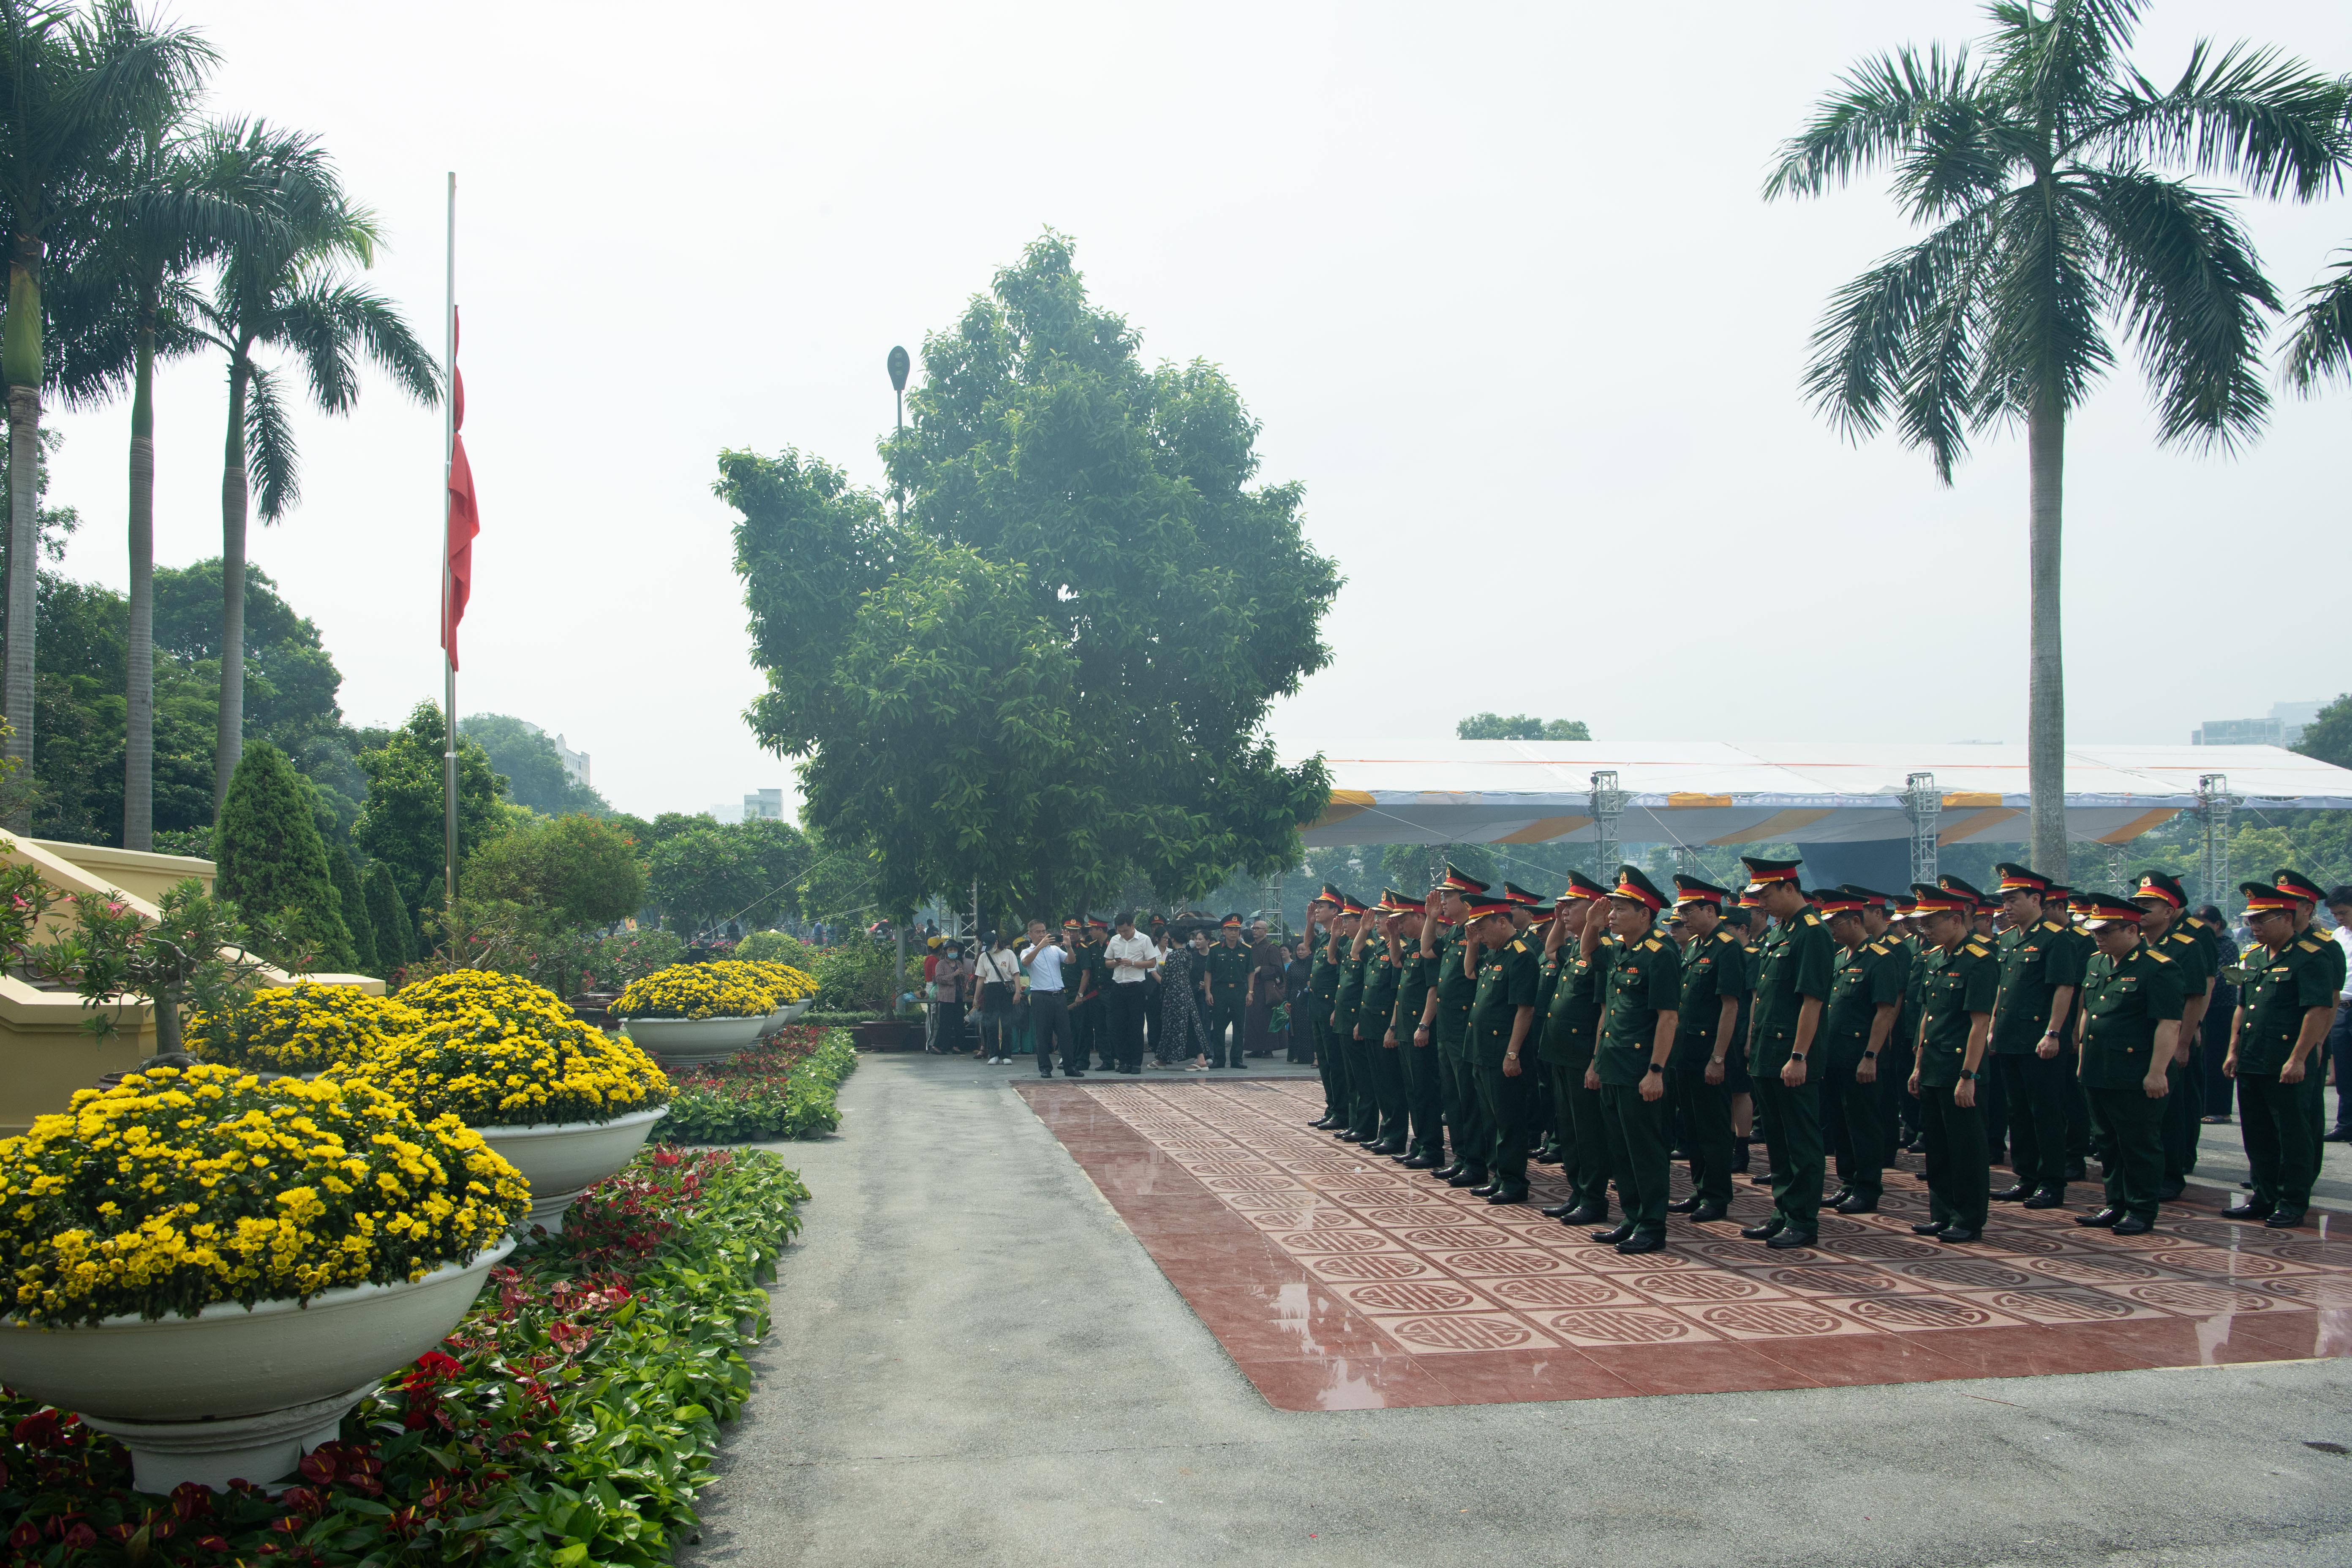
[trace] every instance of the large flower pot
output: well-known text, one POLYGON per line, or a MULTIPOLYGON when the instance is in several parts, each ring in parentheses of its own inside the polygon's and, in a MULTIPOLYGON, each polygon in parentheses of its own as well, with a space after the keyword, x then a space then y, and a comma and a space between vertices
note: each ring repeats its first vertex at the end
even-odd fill
POLYGON ((811 1009, 815 999, 812 996, 788 1004, 782 1011, 782 1022, 787 1023, 794 1021, 811 1009))
POLYGON ((563 1212, 591 1185, 625 1166, 668 1109, 665 1105, 630 1113, 609 1121, 516 1126, 483 1126, 473 1129, 497 1152, 512 1163, 530 1185, 531 1205, 525 1225, 542 1225, 551 1234, 562 1231, 563 1212))
POLYGON ((754 1044, 767 1025, 767 1015, 698 1020, 652 1018, 629 1019, 624 1026, 625 1032, 641 1048, 666 1064, 690 1065, 724 1059, 754 1044))
POLYGON ((491 1267, 515 1245, 507 1239, 467 1264, 446 1264, 415 1282, 348 1287, 321 1292, 303 1307, 291 1300, 214 1304, 193 1319, 115 1317, 92 1326, 48 1330, 0 1323, 0 1379, 20 1394, 79 1414, 88 1426, 118 1437, 131 1453, 137 1490, 163 1494, 191 1479, 218 1490, 237 1477, 261 1485, 288 1476, 309 1449, 336 1439, 341 1419, 381 1377, 434 1349, 464 1317, 491 1267))
POLYGON ((762 1034, 771 1033, 788 1025, 807 1011, 814 998, 785 1004, 768 1014, 763 1024, 762 1034))

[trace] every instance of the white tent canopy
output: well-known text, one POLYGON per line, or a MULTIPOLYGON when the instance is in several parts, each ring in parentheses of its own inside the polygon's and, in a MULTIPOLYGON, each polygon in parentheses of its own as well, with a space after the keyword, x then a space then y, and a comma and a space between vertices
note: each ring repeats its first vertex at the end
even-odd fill
MULTIPOLYGON (((1909 774, 1931 774, 1941 805, 1936 834, 1940 844, 2024 842, 2029 835, 2026 749, 2021 745, 1869 743, 1601 742, 1418 741, 1287 748, 1292 762, 1320 752, 1333 776, 1329 806, 1305 832, 1307 845, 1588 842, 1595 838, 1593 773, 1612 771, 1626 799, 1616 834, 1619 841, 1707 847, 1787 841, 1830 843, 1908 838, 1913 827, 1903 800, 1909 774)), ((2233 806, 2263 812, 2352 808, 2352 772, 2273 746, 2084 745, 2067 750, 2066 815, 2070 838, 2116 845, 2140 836, 2197 804, 2200 779, 2220 774, 2233 806)))

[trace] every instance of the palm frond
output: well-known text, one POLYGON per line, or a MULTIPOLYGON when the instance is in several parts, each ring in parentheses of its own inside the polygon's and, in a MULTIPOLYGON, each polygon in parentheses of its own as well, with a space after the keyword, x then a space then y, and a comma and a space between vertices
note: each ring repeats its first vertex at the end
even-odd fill
POLYGON ((2162 90, 2135 70, 2101 121, 2084 130, 2081 151, 2119 163, 2179 163, 2200 174, 2231 177, 2264 197, 2310 200, 2341 188, 2345 163, 2352 155, 2352 121, 2347 119, 2347 87, 2273 49, 2234 46, 2215 59, 2207 42, 2198 43, 2179 80, 2162 90))
POLYGON ((2258 373, 2268 318, 2282 308, 2248 237, 2223 198, 2140 169, 2126 167, 2080 174, 2071 182, 2084 194, 2080 208, 2105 236, 2103 273, 2157 395, 2161 441, 2231 450, 2260 430, 2268 411, 2268 393, 2258 373))
POLYGON ((2347 250, 2331 276, 2308 290, 2293 319, 2294 326, 2285 354, 2282 374, 2288 384, 2305 396, 2315 393, 2324 380, 2333 375, 2352 383, 2352 250, 2347 250))
POLYGON ((275 373, 258 364, 249 366, 245 425, 248 476, 254 487, 257 511, 265 522, 276 521, 299 500, 299 459, 288 415, 275 373))
POLYGON ((1936 45, 1924 57, 1909 47, 1868 60, 1841 78, 1838 89, 1821 103, 1811 124, 1781 146, 1781 160, 1765 184, 1766 198, 1812 195, 1897 160, 1916 142, 1923 127, 1935 124, 1939 114, 1973 98, 1972 76, 1965 47, 1948 52, 1936 45))
POLYGON ((315 273, 303 288, 281 302, 270 341, 300 355, 308 367, 311 393, 319 406, 330 413, 346 412, 358 395, 358 360, 363 353, 413 396, 429 405, 438 400, 442 371, 384 295, 328 274, 315 273))
POLYGON ((2101 323, 2111 303, 2099 267, 2100 239, 2063 188, 2054 201, 2030 185, 2007 197, 2000 244, 1988 274, 1987 336, 1975 402, 1980 419, 2022 416, 2031 410, 2037 389, 2048 385, 2064 410, 2077 407, 2115 361, 2101 323))
POLYGON ((1884 426, 1889 405, 1899 403, 1906 439, 1929 445, 1944 475, 1964 448, 1959 434, 1970 417, 1965 391, 1954 375, 1972 353, 1977 280, 1996 233, 1993 208, 1969 212, 1840 289, 1811 340, 1811 354, 1801 384, 1808 398, 1850 439, 1874 435, 1884 426), (1940 411, 1932 405, 1938 395, 1949 400, 1940 411))
POLYGON ((2081 124, 2096 117, 2112 92, 2112 83, 2135 31, 2145 0, 2051 0, 2044 9, 2018 0, 2006 0, 1989 8, 1996 25, 1991 74, 2021 119, 2046 129, 2062 145, 2074 140, 2081 124))

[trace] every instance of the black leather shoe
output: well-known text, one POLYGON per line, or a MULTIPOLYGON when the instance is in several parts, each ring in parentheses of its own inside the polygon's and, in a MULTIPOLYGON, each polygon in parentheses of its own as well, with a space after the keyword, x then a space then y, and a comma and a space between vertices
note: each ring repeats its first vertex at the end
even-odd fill
POLYGON ((1689 1216, 1691 1223, 1701 1224, 1719 1222, 1727 1216, 1727 1210, 1723 1205, 1708 1202, 1700 1205, 1689 1216))
POLYGON ((1402 1158, 1406 1152, 1405 1146, 1401 1140, 1380 1140, 1364 1144, 1364 1152, 1371 1154, 1402 1158))
POLYGON ((1686 1198, 1671 1202, 1665 1205, 1666 1212, 1673 1214, 1687 1214, 1696 1211, 1702 1200, 1695 1195, 1686 1198))
POLYGON ((2113 1233, 2119 1236, 2130 1236, 2148 1233, 2155 1228, 2151 1222, 2140 1216, 2126 1215, 2114 1225, 2113 1233))
POLYGON ((1418 1170, 1433 1170, 1440 1164, 1437 1157, 1424 1151, 1410 1153, 1401 1161, 1405 1168, 1418 1170))
POLYGON ((1661 1250, 1664 1245, 1664 1238, 1657 1233, 1646 1231, 1636 1231, 1627 1238, 1617 1243, 1614 1250, 1622 1255, 1637 1255, 1661 1250))
POLYGON ((1344 1128, 1334 1134, 1336 1141, 1357 1145, 1366 1141, 1364 1136, 1350 1128, 1344 1128))
POLYGON ((1841 1184, 1835 1191, 1823 1199, 1824 1206, 1833 1207, 1846 1200, 1853 1194, 1850 1185, 1841 1184))
POLYGON ((2126 1216, 2125 1211, 2110 1206, 2104 1206, 2093 1213, 2073 1216, 2076 1224, 2083 1226, 2105 1228, 2116 1226, 2126 1216))
POLYGON ((2305 1211, 2298 1210, 2291 1211, 2281 1209, 2273 1212, 2263 1222, 2267 1228, 2288 1229, 2300 1227, 2305 1221, 2305 1211))
POLYGON ((1914 1223, 1910 1227, 1916 1236, 1932 1237, 1939 1235, 1950 1222, 1931 1219, 1914 1223))
POLYGON ((2186 1184, 2181 1182, 2168 1181, 2160 1184, 2158 1192, 2159 1202, 2168 1202, 2178 1200, 2185 1194, 2186 1184))
POLYGON ((1557 1219, 1562 1219, 1570 1213, 1576 1205, 1572 1198, 1559 1204, 1544 1207, 1538 1210, 1543 1216, 1557 1219))
POLYGON ((2021 1206, 2027 1209, 2045 1209, 2064 1207, 2066 1196, 2062 1190, 2042 1189, 2024 1200, 2021 1206))
POLYGON ((1563 1162, 1563 1157, 1560 1152, 1556 1149, 1538 1150, 1532 1157, 1535 1163, 1547 1165, 1560 1165, 1563 1162))
POLYGON ((1487 1180, 1468 1189, 1472 1196, 1489 1197, 1502 1188, 1500 1180, 1490 1175, 1487 1180))
POLYGON ((1749 1175, 1747 1179, 1749 1185, 1759 1188, 1769 1188, 1775 1184, 1772 1175, 1769 1171, 1749 1175))
POLYGON ((2035 1189, 2029 1184, 2019 1183, 2008 1187, 1992 1191, 1989 1194, 1990 1200, 2002 1202, 2021 1202, 2034 1196, 2035 1189))
POLYGON ((1572 1227, 1593 1224, 1608 1217, 1608 1210, 1605 1205, 1587 1202, 1571 1208, 1559 1216, 1563 1225, 1572 1227))
POLYGON ((1066 1070, 1064 1074, 1065 1078, 1076 1079, 1087 1076, 1085 1070, 1066 1070))
POLYGON ((1591 1233, 1591 1239, 1595 1242, 1606 1245, 1615 1245, 1627 1241, 1636 1234, 1636 1226, 1630 1220, 1609 1229, 1591 1233))
POLYGON ((1330 1113, 1327 1111, 1324 1115, 1306 1124, 1311 1129, 1328 1131, 1337 1124, 1330 1113))
POLYGON ((1937 1234, 1936 1239, 1944 1243, 1965 1244, 1980 1240, 1982 1232, 1979 1229, 1964 1227, 1955 1225, 1948 1225, 1937 1234))
POLYGON ((1500 1185, 1486 1199, 1490 1205, 1515 1205, 1524 1203, 1528 1195, 1529 1188, 1524 1184, 1500 1185))
POLYGON ((1764 1223, 1743 1227, 1740 1233, 1743 1237, 1753 1240, 1768 1240, 1782 1233, 1787 1227, 1787 1221, 1776 1215, 1764 1223))
POLYGON ((2260 1204, 2251 1198, 2220 1211, 2222 1218, 2236 1220, 2267 1220, 2273 1211, 2271 1205, 2260 1204))
POLYGON ((1489 1179, 1486 1171, 1481 1167, 1472 1166, 1465 1168, 1448 1180, 1448 1184, 1457 1188, 1475 1188, 1488 1184, 1489 1179))
POLYGON ((2322 1141, 2326 1142, 2352 1142, 2352 1128, 2340 1127, 2332 1130, 2324 1135, 2322 1141))
POLYGON ((1777 1250, 1791 1250, 1814 1247, 1817 1238, 1814 1233, 1799 1231, 1790 1226, 1769 1238, 1766 1244, 1768 1248, 1777 1250))
POLYGON ((1833 1205, 1835 1212, 1849 1215, 1876 1213, 1878 1206, 1878 1198, 1858 1194, 1850 1194, 1833 1205))

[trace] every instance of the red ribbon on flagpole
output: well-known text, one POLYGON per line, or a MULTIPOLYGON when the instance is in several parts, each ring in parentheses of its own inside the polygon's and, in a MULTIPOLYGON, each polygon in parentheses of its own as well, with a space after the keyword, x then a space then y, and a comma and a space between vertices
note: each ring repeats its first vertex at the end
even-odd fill
MULTIPOLYGON (((453 437, 446 484, 446 570, 441 638, 451 669, 458 668, 457 632, 470 596, 473 542, 480 531, 474 485, 462 436, 465 405, 462 374, 457 369, 452 355, 453 437)), ((457 332, 453 311, 453 351, 457 332)))

